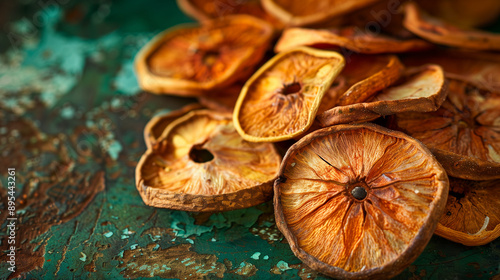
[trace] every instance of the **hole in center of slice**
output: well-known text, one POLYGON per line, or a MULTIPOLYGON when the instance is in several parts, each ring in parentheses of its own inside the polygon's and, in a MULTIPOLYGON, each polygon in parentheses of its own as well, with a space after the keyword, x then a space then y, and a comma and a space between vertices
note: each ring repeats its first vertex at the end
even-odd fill
POLYGON ((362 200, 366 198, 367 194, 367 192, 365 188, 361 186, 355 186, 351 191, 352 196, 358 200, 362 200))
POLYGON ((300 92, 302 87, 301 88, 301 84, 297 82, 295 82, 288 84, 284 85, 284 86, 281 92, 284 95, 288 95, 300 92))
POLYGON ((205 65, 211 65, 215 64, 220 54, 219 52, 214 50, 212 50, 205 52, 203 55, 202 60, 205 65))
POLYGON ((189 154, 190 159, 198 163, 203 163, 208 162, 214 159, 214 155, 208 150, 203 148, 200 146, 193 146, 190 151, 189 154))

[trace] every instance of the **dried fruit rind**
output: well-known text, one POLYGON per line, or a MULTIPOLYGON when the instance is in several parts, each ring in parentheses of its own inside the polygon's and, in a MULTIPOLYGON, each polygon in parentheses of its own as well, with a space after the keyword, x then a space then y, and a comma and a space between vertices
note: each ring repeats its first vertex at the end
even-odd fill
POLYGON ((464 180, 450 177, 450 191, 445 211, 440 220, 435 232, 435 234, 455 242, 470 246, 475 246, 484 245, 494 240, 500 236, 500 180, 478 181, 464 180))
POLYGON ((144 154, 136 168, 136 185, 145 203, 152 206, 189 211, 224 211, 250 207, 264 202, 270 199, 272 195, 272 189, 271 182, 276 176, 281 159, 271 143, 251 143, 244 141, 234 129, 230 115, 217 113, 205 110, 191 112, 171 123, 156 144, 144 154))
POLYGON ((410 112, 396 115, 393 127, 399 129, 420 140, 433 152, 450 176, 472 180, 485 180, 500 179, 500 127, 500 96, 491 93, 465 81, 449 78, 449 88, 448 97, 437 111, 424 114, 415 112, 410 112))
POLYGON ((208 91, 219 89, 229 85, 243 77, 247 77, 263 56, 270 42, 274 29, 264 21, 245 15, 236 15, 205 22, 202 26, 190 24, 180 25, 162 32, 141 49, 135 59, 135 70, 141 88, 156 93, 194 96, 201 95, 208 91))
POLYGON ((288 241, 294 254, 310 267, 333 278, 371 279, 392 277, 401 272, 417 258, 430 239, 445 207, 448 191, 448 179, 445 172, 426 147, 416 140, 404 134, 371 124, 339 125, 322 129, 305 136, 289 149, 282 162, 279 176, 274 185, 274 205, 277 225, 288 241))
POLYGON ((373 120, 383 116, 391 115, 396 113, 412 111, 423 112, 436 111, 445 100, 447 93, 447 86, 443 70, 437 65, 427 65, 425 66, 407 70, 405 79, 399 84, 388 88, 379 93, 372 99, 362 103, 358 103, 344 106, 337 106, 318 115, 317 118, 322 126, 327 126, 344 123, 356 123, 373 120))
POLYGON ((241 92, 236 103, 233 116, 234 123, 237 130, 245 140, 255 142, 273 142, 291 139, 304 133, 313 123, 321 100, 335 78, 344 66, 344 58, 336 52, 317 50, 305 47, 302 47, 279 53, 258 70, 247 82, 241 92))

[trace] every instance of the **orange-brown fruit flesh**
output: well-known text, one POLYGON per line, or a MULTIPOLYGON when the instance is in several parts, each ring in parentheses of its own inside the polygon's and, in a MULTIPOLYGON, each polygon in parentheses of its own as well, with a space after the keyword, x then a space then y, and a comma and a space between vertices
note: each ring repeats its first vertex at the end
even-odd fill
POLYGON ((338 16, 343 15, 355 10, 365 7, 379 0, 327 0, 323 1, 301 0, 261 0, 263 6, 266 11, 280 20, 288 26, 303 26, 321 23, 338 16))
POLYGON ((322 98, 344 66, 344 58, 336 52, 317 50, 305 47, 301 47, 278 54, 263 66, 247 81, 238 98, 234 111, 233 118, 236 129, 245 140, 253 142, 276 142, 291 139, 305 133, 313 123, 322 98))
POLYGON ((374 97, 366 102, 353 104, 344 106, 337 106, 318 115, 317 118, 322 127, 345 123, 356 123, 374 120, 380 117, 398 113, 411 111, 424 112, 436 111, 441 105, 445 99, 447 94, 447 85, 444 73, 440 67, 436 65, 427 65, 419 68, 408 69, 404 78, 394 86, 389 87, 375 95, 374 97))
POLYGON ((419 256, 432 236, 445 207, 448 191, 448 179, 445 172, 426 147, 416 140, 400 132, 394 131, 372 124, 340 125, 318 130, 304 137, 289 149, 281 164, 279 176, 274 185, 274 205, 277 225, 288 241, 294 254, 310 267, 324 274, 337 279, 384 279, 392 277, 401 272, 419 256))
POLYGON ((453 79, 449 79, 448 97, 437 111, 423 114, 415 112, 395 115, 394 127, 400 129, 423 142, 436 156, 450 176, 473 180, 491 180, 500 178, 500 96, 494 95, 487 91, 480 89, 465 81, 453 79))
POLYGON ((239 14, 244 14, 265 20, 277 28, 281 28, 283 24, 277 19, 268 14, 263 8, 259 0, 219 0, 215 1, 197 0, 177 0, 177 3, 180 9, 186 14, 199 21, 204 21, 216 18, 239 14))
POLYGON ((420 39, 399 39, 384 35, 378 35, 371 32, 367 32, 357 27, 345 27, 325 30, 298 28, 289 28, 284 30, 274 48, 275 52, 280 52, 292 48, 300 46, 307 46, 325 49, 346 49, 354 52, 368 54, 393 53, 400 53, 425 50, 432 48, 432 44, 420 39))
POLYGON ((386 88, 398 80, 404 72, 404 67, 398 58, 393 55, 353 55, 348 56, 346 65, 340 75, 346 79, 346 83, 349 87, 339 98, 337 105, 343 106, 366 101, 379 91, 386 88))
POLYGON ((446 73, 447 77, 457 78, 468 81, 479 87, 490 91, 493 93, 500 93, 500 75, 497 74, 500 72, 500 55, 496 53, 478 52, 470 52, 454 50, 440 50, 440 51, 417 53, 419 54, 405 54, 402 58, 403 63, 408 66, 419 66, 430 63, 440 65, 446 73))
POLYGON ((440 220, 435 232, 438 235, 455 242, 470 246, 475 246, 484 245, 494 240, 500 236, 500 180, 478 181, 465 180, 450 177, 450 190, 446 207, 443 215, 440 220))
POLYGON ((272 195, 271 181, 276 177, 281 158, 276 151, 273 145, 269 143, 252 143, 244 141, 234 129, 230 115, 206 110, 200 110, 191 112, 171 123, 156 144, 143 155, 136 169, 136 185, 145 203, 151 206, 189 211, 224 211, 250 207, 264 202, 270 199, 272 195))
POLYGON ((202 109, 203 105, 195 103, 184 106, 183 108, 173 111, 155 116, 147 123, 144 129, 144 138, 146 145, 148 149, 152 147, 161 136, 163 132, 169 124, 178 118, 194 110, 202 109))
POLYGON ((463 29, 433 17, 427 14, 419 8, 417 4, 413 2, 409 2, 404 5, 405 11, 405 17, 403 24, 406 28, 418 36, 435 43, 450 46, 469 49, 482 50, 500 50, 500 35, 488 32, 477 30, 469 30, 463 29))
POLYGON ((213 90, 220 89, 230 85, 242 77, 247 77, 254 69, 264 55, 269 45, 273 31, 272 27, 264 21, 245 15, 235 15, 205 22, 201 25, 188 24, 176 26, 161 33, 140 50, 135 60, 135 70, 141 88, 157 93, 179 95, 197 96, 213 90))
POLYGON ((500 1, 496 0, 482 0, 479 5, 478 2, 467 0, 442 0, 438 1, 432 0, 419 0, 418 3, 422 8, 433 15, 462 28, 467 28, 483 26, 495 22, 500 15, 500 1))

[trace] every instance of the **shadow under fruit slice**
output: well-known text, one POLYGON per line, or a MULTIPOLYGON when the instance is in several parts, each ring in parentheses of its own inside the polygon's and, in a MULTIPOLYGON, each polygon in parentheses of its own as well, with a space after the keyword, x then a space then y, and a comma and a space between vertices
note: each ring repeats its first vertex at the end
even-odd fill
POLYGON ((264 9, 287 25, 292 26, 301 26, 314 24, 323 22, 334 17, 342 15, 368 5, 377 1, 378 0, 327 0, 323 1, 299 0, 261 0, 264 9))
POLYGON ((200 109, 205 108, 200 104, 195 103, 184 106, 183 108, 170 112, 155 116, 147 123, 144 129, 144 138, 146 145, 148 149, 152 147, 156 142, 160 138, 167 126, 175 120, 191 111, 200 109))
POLYGON ((250 143, 243 140, 234 128, 230 115, 222 114, 206 110, 200 110, 191 112, 171 123, 156 144, 143 155, 136 168, 136 185, 142 198, 147 205, 158 207, 189 211, 223 211, 244 208, 256 205, 271 199, 272 195, 271 181, 276 178, 281 158, 271 143, 250 143))
POLYGON ((203 94, 204 92, 222 88, 231 84, 241 78, 249 76, 268 48, 273 31, 272 27, 264 21, 245 15, 236 15, 205 22, 201 25, 185 24, 167 30, 161 33, 144 46, 135 58, 135 70, 141 88, 157 93, 194 96, 203 94))
POLYGON ((237 130, 245 140, 255 142, 276 142, 291 139, 304 133, 312 125, 322 98, 344 66, 344 58, 336 52, 317 50, 305 47, 301 47, 284 52, 279 53, 264 65, 247 81, 240 94, 236 103, 233 116, 235 126, 237 130))
POLYGON ((449 78, 449 84, 448 97, 437 111, 427 113, 409 112, 395 115, 394 127, 399 129, 423 142, 433 153, 443 166, 450 176, 472 180, 483 180, 500 179, 500 96, 478 88, 472 84, 464 81, 449 78))
POLYGON ((405 13, 405 17, 403 22, 403 26, 418 36, 435 43, 462 48, 481 50, 500 50, 500 35, 488 32, 477 30, 470 30, 462 29, 439 19, 431 16, 422 11, 415 3, 409 2, 404 5, 405 13))
POLYGON ((361 103, 357 103, 343 106, 339 105, 318 115, 317 118, 321 126, 328 126, 345 123, 356 123, 374 120, 380 117, 408 111, 427 112, 437 110, 446 98, 447 90, 447 86, 443 70, 437 65, 427 65, 422 67, 414 68, 407 70, 404 78, 399 81, 396 85, 389 87, 378 93, 371 99, 361 103))
POLYGON ((301 46, 308 46, 323 49, 329 49, 344 48, 359 53, 369 54, 392 53, 399 53, 424 50, 432 47, 432 44, 420 39, 415 38, 409 39, 399 39, 394 37, 367 32, 357 27, 351 26, 347 27, 331 29, 319 29, 289 28, 284 30, 274 48, 275 52, 280 52, 290 48, 301 46))
POLYGON ((476 181, 466 180, 450 177, 450 190, 446 207, 443 215, 440 220, 435 232, 438 235, 455 242, 470 246, 477 246, 486 244, 494 240, 500 236, 500 180, 476 181))
POLYGON ((393 277, 401 272, 419 256, 432 236, 445 207, 448 191, 448 179, 445 172, 426 147, 416 140, 402 133, 371 124, 339 125, 318 130, 302 138, 288 150, 281 164, 279 176, 274 185, 274 205, 277 225, 288 241, 294 254, 310 267, 333 278, 372 279, 393 277))

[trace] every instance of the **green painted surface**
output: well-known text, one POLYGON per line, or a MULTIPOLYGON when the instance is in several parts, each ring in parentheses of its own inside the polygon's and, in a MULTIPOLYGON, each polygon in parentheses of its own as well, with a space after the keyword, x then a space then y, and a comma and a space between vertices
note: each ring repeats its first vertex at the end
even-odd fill
MULTIPOLYGON (((0 3, 0 22, 2 30, 0 38, 0 166, 2 230, 6 228, 6 205, 7 167, 16 168, 17 273, 9 274, 6 251, 1 254, 0 279, 21 275, 28 279, 121 279, 125 278, 236 279, 325 279, 305 266, 295 257, 275 225, 271 202, 247 209, 222 213, 204 214, 157 209, 144 205, 134 185, 134 167, 145 148, 142 135, 143 127, 152 116, 160 112, 179 108, 193 100, 173 97, 155 96, 140 91, 132 70, 132 62, 135 54, 152 36, 166 28, 190 20, 180 12, 173 1, 75 1, 61 0, 42 8, 42 1, 5 1, 0 3)), ((478 247, 466 247, 434 236, 422 256, 397 279, 488 279, 499 273, 500 257, 500 240, 478 247)), ((6 249, 6 231, 2 231, 2 250, 6 249)))

